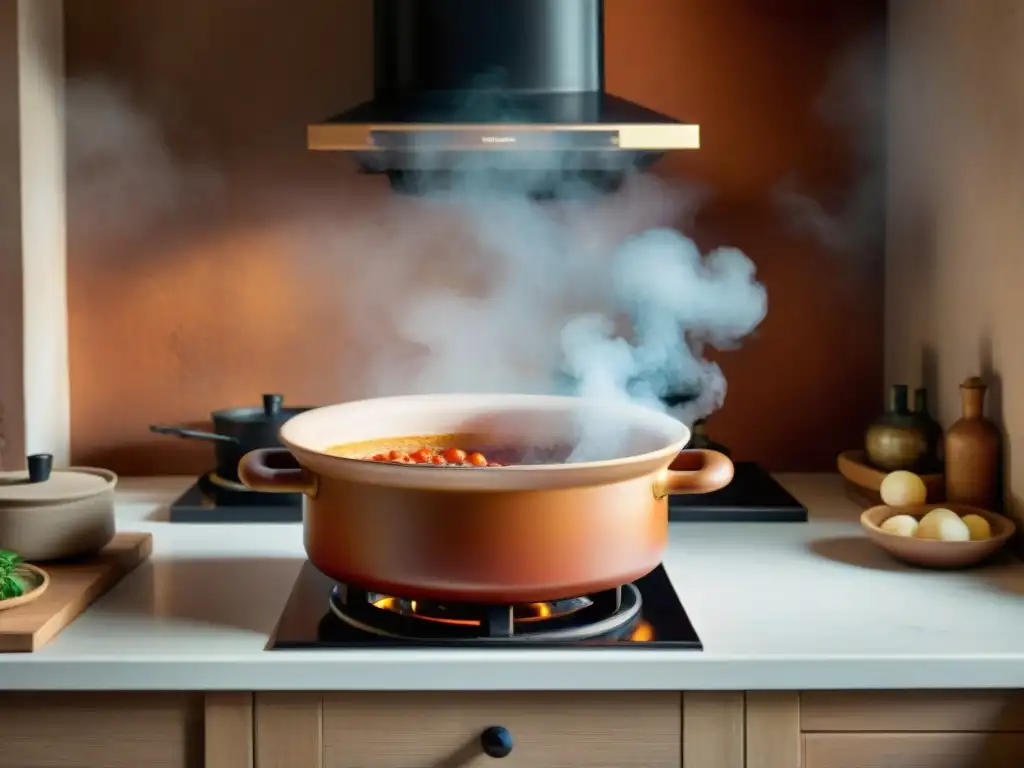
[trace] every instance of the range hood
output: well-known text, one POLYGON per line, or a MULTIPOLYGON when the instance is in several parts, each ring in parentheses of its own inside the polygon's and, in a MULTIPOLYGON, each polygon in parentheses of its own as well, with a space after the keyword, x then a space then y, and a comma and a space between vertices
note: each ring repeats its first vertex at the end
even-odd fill
POLYGON ((422 181, 426 175, 476 170, 511 173, 559 171, 605 180, 610 186, 630 169, 647 166, 667 151, 699 148, 699 128, 604 92, 603 0, 374 0, 375 79, 373 99, 308 128, 308 149, 351 153, 365 172, 389 174, 396 189, 422 181))

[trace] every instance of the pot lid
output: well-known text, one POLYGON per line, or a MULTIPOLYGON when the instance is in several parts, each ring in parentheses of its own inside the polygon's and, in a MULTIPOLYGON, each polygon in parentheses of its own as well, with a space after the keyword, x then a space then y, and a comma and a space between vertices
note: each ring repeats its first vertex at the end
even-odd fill
POLYGON ((116 481, 116 475, 110 471, 96 468, 76 467, 52 472, 52 454, 36 454, 28 457, 28 470, 0 472, 0 505, 36 505, 69 502, 93 496, 113 487, 116 481))
POLYGON ((263 394, 263 407, 251 408, 230 408, 212 412, 214 418, 237 422, 272 422, 280 419, 282 415, 282 408, 286 397, 282 394, 263 394))
POLYGON ((262 399, 262 406, 233 408, 218 410, 213 413, 214 418, 239 423, 272 423, 286 419, 293 415, 296 409, 292 408, 288 409, 283 408, 284 396, 279 394, 263 394, 262 399))

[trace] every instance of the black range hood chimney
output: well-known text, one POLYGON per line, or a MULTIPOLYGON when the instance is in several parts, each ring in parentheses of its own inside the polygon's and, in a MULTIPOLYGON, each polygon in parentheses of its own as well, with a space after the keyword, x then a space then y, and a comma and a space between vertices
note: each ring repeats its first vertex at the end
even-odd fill
POLYGON ((364 172, 387 173, 396 188, 414 192, 439 186, 443 178, 475 173, 518 177, 531 174, 545 186, 558 186, 568 175, 611 189, 632 169, 645 167, 667 151, 699 148, 699 128, 604 92, 603 0, 374 0, 375 77, 374 98, 308 129, 309 149, 352 153, 364 172))

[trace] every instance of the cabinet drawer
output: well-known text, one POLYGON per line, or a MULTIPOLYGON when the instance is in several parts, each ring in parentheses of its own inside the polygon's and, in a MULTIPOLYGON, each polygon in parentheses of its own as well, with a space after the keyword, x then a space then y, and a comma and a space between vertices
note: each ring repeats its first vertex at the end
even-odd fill
POLYGON ((201 764, 203 748, 203 699, 201 695, 169 693, 118 693, 96 692, 18 693, 5 691, 0 698, 0 768, 98 768, 191 768, 201 764))
POLYGON ((804 740, 804 768, 1020 768, 1024 763, 1024 734, 990 733, 928 733, 828 734, 807 734, 804 740))
POLYGON ((324 768, 430 768, 459 765, 468 768, 495 765, 481 748, 481 734, 492 725, 505 728, 512 738, 512 750, 499 765, 505 768, 679 768, 681 764, 681 695, 669 692, 617 693, 429 693, 361 693, 324 695, 322 717, 324 768))
POLYGON ((1024 693, 1016 691, 937 691, 913 691, 803 692, 800 698, 801 730, 805 732, 918 732, 922 731, 935 732, 1024 732, 1024 693))

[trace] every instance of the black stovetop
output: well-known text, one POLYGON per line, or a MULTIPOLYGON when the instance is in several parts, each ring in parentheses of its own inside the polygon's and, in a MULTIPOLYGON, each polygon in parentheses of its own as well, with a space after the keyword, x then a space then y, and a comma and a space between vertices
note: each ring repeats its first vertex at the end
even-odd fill
POLYGON ((263 493, 222 488, 213 482, 208 474, 202 476, 169 506, 169 521, 175 523, 302 523, 302 495, 263 493))
POLYGON ((738 461, 734 463, 734 476, 732 482, 724 488, 710 493, 669 496, 669 522, 808 522, 807 508, 798 501, 768 472, 755 463, 738 461))
POLYGON ((481 640, 415 640, 384 637, 358 629, 341 620, 330 610, 329 603, 335 583, 307 562, 302 569, 283 613, 267 647, 268 650, 308 650, 353 648, 470 647, 520 648, 525 649, 568 647, 591 648, 667 648, 700 651, 703 646, 662 565, 634 583, 641 599, 640 615, 624 629, 612 635, 596 639, 563 641, 502 641, 498 644, 481 640))

